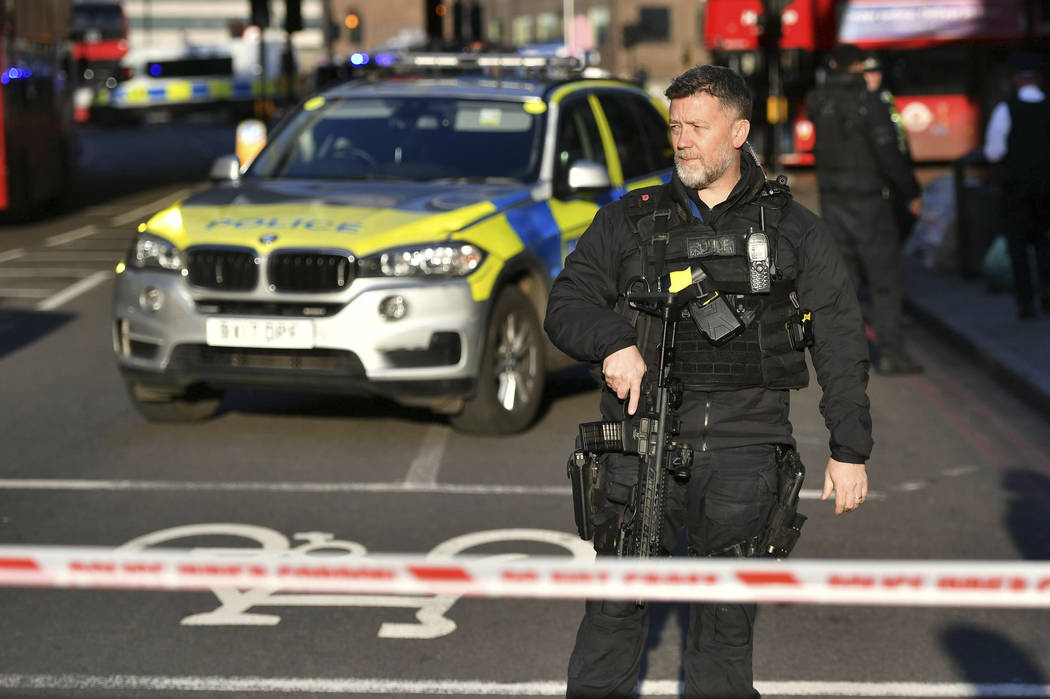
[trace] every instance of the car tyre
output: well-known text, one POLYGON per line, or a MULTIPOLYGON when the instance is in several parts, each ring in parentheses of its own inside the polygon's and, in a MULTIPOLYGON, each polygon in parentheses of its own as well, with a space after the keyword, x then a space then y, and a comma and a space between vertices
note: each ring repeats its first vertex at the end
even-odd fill
POLYGON ((462 432, 492 434, 509 434, 522 431, 530 426, 536 418, 542 401, 546 374, 544 360, 544 345, 541 327, 534 307, 526 295, 516 287, 506 287, 497 298, 489 322, 474 396, 468 400, 459 414, 451 416, 450 421, 455 429, 462 432))
POLYGON ((130 401, 138 412, 150 422, 169 423, 184 423, 197 422, 209 419, 217 413, 222 401, 222 392, 200 386, 194 386, 181 393, 173 393, 167 390, 153 388, 132 380, 126 380, 125 383, 130 401))

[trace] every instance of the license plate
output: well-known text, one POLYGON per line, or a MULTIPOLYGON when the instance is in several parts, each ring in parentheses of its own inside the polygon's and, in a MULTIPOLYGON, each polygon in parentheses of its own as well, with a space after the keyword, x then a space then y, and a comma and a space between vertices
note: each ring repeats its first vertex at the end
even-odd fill
POLYGON ((208 318, 206 324, 206 343, 212 346, 269 348, 312 348, 314 344, 314 326, 312 320, 292 319, 288 320, 256 319, 208 318))

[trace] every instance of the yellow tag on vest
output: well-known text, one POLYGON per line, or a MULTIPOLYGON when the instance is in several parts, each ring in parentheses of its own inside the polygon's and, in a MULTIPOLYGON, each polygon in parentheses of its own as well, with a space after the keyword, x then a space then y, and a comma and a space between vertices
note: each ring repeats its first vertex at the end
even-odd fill
POLYGON ((674 293, 686 288, 693 282, 691 268, 685 268, 685 269, 669 273, 669 285, 667 291, 674 293))

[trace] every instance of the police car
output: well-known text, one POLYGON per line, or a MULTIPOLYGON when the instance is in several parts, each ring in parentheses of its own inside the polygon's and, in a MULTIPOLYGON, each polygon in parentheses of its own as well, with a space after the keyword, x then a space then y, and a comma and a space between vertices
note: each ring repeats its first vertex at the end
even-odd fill
POLYGON ((553 60, 480 54, 468 57, 421 54, 410 58, 418 65, 471 64, 477 74, 415 76, 346 83, 310 98, 280 124, 248 167, 239 167, 235 155, 217 160, 213 172, 227 179, 144 221, 117 275, 113 324, 113 348, 132 403, 150 421, 202 420, 217 412, 224 390, 244 388, 288 389, 379 396, 445 413, 458 430, 496 434, 525 430, 538 415, 547 372, 567 360, 549 345, 541 326, 550 284, 599 207, 634 188, 669 180, 672 162, 664 105, 633 83, 551 73, 553 60))

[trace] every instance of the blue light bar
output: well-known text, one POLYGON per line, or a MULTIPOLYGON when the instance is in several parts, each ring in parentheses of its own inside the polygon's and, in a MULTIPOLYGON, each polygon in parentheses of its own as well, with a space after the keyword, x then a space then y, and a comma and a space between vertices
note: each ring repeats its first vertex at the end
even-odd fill
POLYGON ((350 57, 350 63, 355 66, 361 66, 366 64, 369 62, 370 58, 368 54, 363 52, 353 52, 350 57))

